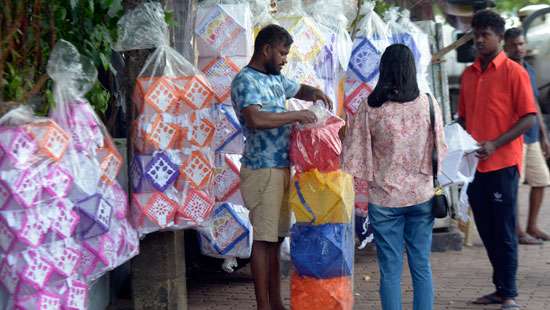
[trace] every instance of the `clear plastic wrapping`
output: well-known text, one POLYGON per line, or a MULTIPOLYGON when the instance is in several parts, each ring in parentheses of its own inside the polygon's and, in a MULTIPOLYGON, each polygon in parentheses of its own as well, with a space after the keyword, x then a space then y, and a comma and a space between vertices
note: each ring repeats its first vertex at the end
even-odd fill
POLYGON ((347 29, 348 20, 343 13, 343 3, 339 1, 323 0, 317 0, 308 3, 305 8, 308 13, 313 17, 325 39, 325 43, 321 51, 314 62, 314 68, 317 75, 321 82, 322 90, 330 97, 334 104, 334 109, 338 115, 343 115, 343 88, 345 77, 345 73, 348 68, 353 43, 347 29))
POLYGON ((348 113, 355 114, 360 104, 365 101, 375 87, 378 80, 380 59, 383 52, 391 43, 391 38, 386 25, 378 15, 374 11, 375 1, 363 1, 361 8, 360 15, 362 15, 357 27, 345 84, 345 108, 348 113))
POLYGON ((429 84, 428 67, 431 62, 431 53, 428 35, 415 25, 410 19, 410 12, 405 9, 398 12, 398 8, 391 8, 385 17, 387 20, 388 28, 391 34, 392 39, 392 43, 400 43, 408 46, 413 53, 415 59, 417 74, 417 81, 421 93, 432 92, 429 84))
POLYGON ((208 229, 202 230, 199 235, 200 245, 202 254, 214 257, 223 258, 249 258, 252 250, 252 226, 249 220, 249 211, 245 208, 239 205, 235 205, 228 203, 222 203, 216 207, 208 223, 208 229))
POLYGON ((297 127, 291 137, 291 161, 297 172, 292 180, 289 201, 290 207, 295 216, 296 222, 291 229, 291 259, 295 270, 291 278, 291 307, 297 309, 352 309, 353 301, 354 211, 355 199, 352 176, 340 170, 338 160, 342 149, 338 145, 338 131, 343 124, 342 120, 332 115, 327 111, 315 106, 319 121, 315 124, 297 127), (334 164, 325 165, 336 160, 334 164), (302 132, 296 135, 297 130, 302 132))
POLYGON ((448 146, 447 155, 443 160, 441 169, 438 176, 438 180, 442 186, 461 185, 457 216, 466 223, 469 219, 468 211, 470 206, 468 200, 467 190, 468 186, 473 180, 477 169, 478 161, 475 151, 479 148, 479 144, 457 123, 453 123, 445 126, 445 139, 448 146))
POLYGON ((330 114, 331 113, 317 104, 312 107, 320 111, 315 114, 320 114, 318 117, 319 121, 312 126, 295 126, 291 133, 291 142, 289 151, 289 155, 294 167, 298 173, 314 169, 317 169, 322 172, 334 171, 340 169, 340 156, 342 149, 342 144, 338 134, 340 129, 345 125, 344 121, 338 117, 330 114))
POLYGON ((0 146, 4 155, 0 160, 0 253, 1 261, 0 266, 1 282, 9 296, 7 308, 36 309, 52 306, 86 310, 88 289, 93 280, 136 255, 139 249, 137 234, 127 220, 128 196, 117 180, 122 160, 111 138, 84 96, 96 80, 96 72, 90 61, 79 54, 75 47, 61 39, 52 51, 48 64, 48 73, 54 81, 54 97, 56 104, 50 114, 50 118, 36 118, 29 109, 21 108, 6 115, 0 120, 0 146))
MULTIPOLYGON (((250 60, 253 50, 253 24, 251 6, 244 0, 226 0, 224 1, 205 1, 199 7, 194 30, 198 38, 199 67, 212 86, 216 105, 216 132, 213 144, 215 155, 211 193, 216 204, 210 218, 200 228, 199 240, 202 254, 225 259, 222 268, 230 273, 236 264, 236 258, 248 258, 251 252, 252 240, 252 231, 247 209, 243 207, 243 202, 240 192, 240 160, 244 147, 243 131, 234 110, 231 100, 231 81, 250 60)), ((263 10, 262 2, 253 3, 253 10, 263 10)))
MULTIPOLYGON (((315 69, 315 61, 321 54, 326 43, 325 35, 321 31, 319 26, 315 20, 305 12, 300 1, 296 0, 287 0, 279 2, 278 6, 279 10, 275 17, 281 26, 285 28, 292 36, 294 42, 291 47, 287 58, 288 62, 283 68, 282 73, 288 78, 303 84, 309 85, 320 89, 324 89, 324 81, 318 74, 315 69)), ((292 98, 287 101, 288 110, 299 110, 310 107, 312 103, 292 98)))
POLYGON ((233 1, 217 4, 212 1, 200 4, 197 11, 195 27, 194 31, 197 39, 197 46, 201 57, 234 56, 251 57, 253 49, 252 26, 252 17, 249 4, 243 1, 233 1))
POLYGON ((161 229, 177 229, 200 226, 209 218, 214 206, 211 184, 214 166, 214 153, 213 148, 216 131, 217 114, 215 104, 215 93, 205 76, 164 40, 152 40, 148 37, 166 38, 168 34, 164 19, 164 13, 159 3, 144 3, 126 14, 119 22, 120 33, 125 34, 116 45, 120 51, 146 47, 135 43, 141 39, 150 41, 156 49, 148 58, 138 77, 134 88, 133 101, 138 111, 138 116, 132 125, 132 146, 134 155, 130 167, 130 175, 133 192, 131 200, 133 222, 141 235, 161 229))

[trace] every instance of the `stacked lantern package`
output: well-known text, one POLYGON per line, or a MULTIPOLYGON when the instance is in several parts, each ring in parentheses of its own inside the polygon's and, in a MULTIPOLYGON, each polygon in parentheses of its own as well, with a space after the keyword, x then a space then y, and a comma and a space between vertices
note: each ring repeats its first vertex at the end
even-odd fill
POLYGON ((353 272, 354 240, 353 217, 354 193, 352 176, 340 170, 340 156, 342 147, 338 134, 345 122, 316 103, 310 108, 317 116, 318 122, 311 125, 296 125, 291 133, 290 158, 296 173, 292 181, 289 199, 291 208, 296 218, 296 222, 291 229, 291 259, 295 270, 291 279, 291 305, 293 309, 352 309, 353 301, 353 272))
POLYGON ((236 258, 247 258, 251 255, 252 231, 247 209, 243 207, 243 203, 239 188, 240 182, 240 160, 244 146, 243 132, 231 101, 231 84, 234 77, 249 61, 253 51, 253 35, 252 14, 249 4, 243 1, 214 1, 203 1, 198 8, 194 30, 197 40, 199 55, 199 67, 213 88, 216 113, 216 134, 214 140, 215 155, 212 188, 215 207, 210 217, 199 230, 199 240, 202 254, 225 259, 224 269, 229 272, 237 263, 236 258))
POLYGON ((6 309, 87 309, 89 285, 107 271, 121 264, 137 254, 138 248, 138 236, 127 219, 127 196, 117 179, 122 160, 109 135, 84 97, 95 81, 97 73, 90 60, 80 56, 76 48, 66 41, 59 41, 51 53, 47 71, 54 81, 54 96, 56 104, 49 118, 36 118, 28 108, 20 108, 5 115, 0 121, 0 252, 0 282, 8 297, 6 309))
POLYGON ((120 51, 138 49, 155 48, 154 52, 148 57, 137 79, 133 95, 133 100, 137 116, 132 125, 131 145, 133 153, 130 166, 130 174, 132 191, 131 208, 133 223, 141 235, 163 229, 177 229, 201 226, 210 216, 214 207, 214 201, 212 193, 212 180, 214 164, 214 143, 216 135, 216 113, 214 104, 216 94, 205 76, 175 50, 169 46, 168 28, 164 18, 164 11, 159 3, 145 3, 124 15, 119 22, 119 40, 114 48, 120 51))

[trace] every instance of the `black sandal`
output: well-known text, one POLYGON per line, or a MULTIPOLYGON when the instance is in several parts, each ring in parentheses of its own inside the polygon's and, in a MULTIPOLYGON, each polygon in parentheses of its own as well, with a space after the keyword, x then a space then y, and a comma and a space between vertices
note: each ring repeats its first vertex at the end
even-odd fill
MULTIPOLYGON (((502 297, 499 296, 498 293, 494 292, 495 293, 488 294, 481 297, 471 302, 472 304, 481 305, 501 304, 503 303, 502 297)), ((509 308, 512 309, 514 308, 509 308)))

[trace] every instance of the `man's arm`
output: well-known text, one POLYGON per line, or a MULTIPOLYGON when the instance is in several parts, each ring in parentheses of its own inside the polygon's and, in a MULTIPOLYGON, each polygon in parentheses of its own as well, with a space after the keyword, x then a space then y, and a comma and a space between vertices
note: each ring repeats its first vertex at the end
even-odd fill
POLYGON ((302 84, 301 83, 298 93, 293 97, 295 98, 306 101, 311 101, 316 102, 314 101, 320 100, 324 102, 326 106, 329 110, 332 110, 333 105, 331 99, 322 91, 314 87, 308 85, 302 84))
POLYGON ((509 143, 513 140, 517 138, 524 133, 535 124, 536 118, 536 114, 531 113, 522 117, 512 128, 502 135, 493 141, 489 141, 481 142, 481 148, 477 152, 477 157, 483 160, 487 159, 490 155, 494 153, 498 148, 509 143))
POLYGON ((317 122, 316 116, 312 111, 306 110, 278 113, 261 111, 259 105, 252 105, 240 111, 245 120, 247 127, 254 129, 268 129, 277 128, 289 124, 297 122, 304 123, 304 124, 317 122))

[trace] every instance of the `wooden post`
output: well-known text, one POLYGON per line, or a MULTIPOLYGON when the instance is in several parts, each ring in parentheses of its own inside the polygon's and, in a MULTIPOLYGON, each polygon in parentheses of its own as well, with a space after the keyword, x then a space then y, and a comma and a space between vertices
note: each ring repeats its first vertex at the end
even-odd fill
MULTIPOLYGON (((185 267, 184 231, 174 231, 150 233, 140 243, 140 254, 131 261, 133 308, 137 310, 187 310, 187 293, 185 267)), ((179 52, 184 54, 187 59, 193 63, 193 50, 191 40, 193 33, 191 29, 194 22, 194 9, 197 0, 167 0, 163 2, 164 6, 175 12, 176 26, 172 33, 172 37, 179 52)), ((133 104, 131 98, 137 77, 147 58, 151 54, 152 50, 138 50, 124 53, 126 64, 126 77, 128 124, 132 124, 132 122, 137 116, 136 108, 133 104)), ((125 11, 131 9, 144 2, 144 0, 124 0, 125 11)), ((130 162, 133 155, 130 136, 128 136, 128 157, 130 162)))

